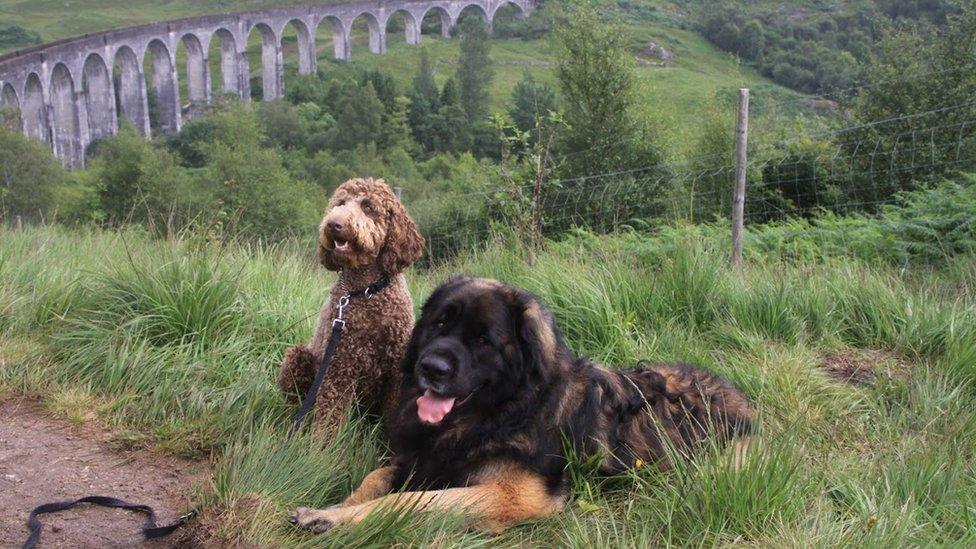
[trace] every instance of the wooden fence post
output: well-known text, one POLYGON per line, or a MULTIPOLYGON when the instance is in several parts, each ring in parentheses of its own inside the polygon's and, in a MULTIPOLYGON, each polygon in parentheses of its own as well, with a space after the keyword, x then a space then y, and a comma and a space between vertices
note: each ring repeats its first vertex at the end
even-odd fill
POLYGON ((736 181, 733 197, 731 218, 732 224, 732 250, 731 263, 735 266, 739 265, 742 260, 745 191, 748 159, 747 153, 748 133, 749 99, 749 89, 743 87, 739 92, 738 119, 736 133, 736 167, 735 171, 736 181))

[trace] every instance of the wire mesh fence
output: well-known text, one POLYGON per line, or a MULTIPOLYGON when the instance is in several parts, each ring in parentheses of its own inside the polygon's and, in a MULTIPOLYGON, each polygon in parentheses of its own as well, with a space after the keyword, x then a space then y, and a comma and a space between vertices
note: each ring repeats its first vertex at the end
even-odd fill
MULTIPOLYGON (((959 171, 976 170, 976 101, 803 136, 749 148, 744 220, 748 226, 814 218, 829 211, 837 215, 878 213, 880 206, 896 201, 899 191, 922 188, 959 171)), ((662 163, 629 170, 545 182, 536 201, 530 202, 531 189, 521 187, 408 201, 408 206, 428 240, 431 258, 437 260, 473 246, 483 246, 495 232, 525 230, 529 220, 537 226, 527 227, 551 238, 577 227, 604 234, 626 227, 650 227, 680 221, 697 223, 729 218, 735 174, 733 150, 726 153, 695 157, 682 162, 662 163)))

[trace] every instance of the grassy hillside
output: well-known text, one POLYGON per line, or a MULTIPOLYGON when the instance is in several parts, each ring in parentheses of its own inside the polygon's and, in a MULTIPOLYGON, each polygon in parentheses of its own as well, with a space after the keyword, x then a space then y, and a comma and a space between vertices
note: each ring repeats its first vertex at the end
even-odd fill
MULTIPOLYGON (((667 129, 668 138, 678 154, 686 152, 700 131, 700 113, 720 89, 730 95, 735 88, 746 86, 755 89, 756 102, 769 102, 797 96, 794 92, 773 84, 751 69, 741 67, 731 55, 719 50, 685 24, 689 16, 668 1, 642 0, 637 2, 620 3, 608 2, 608 12, 622 21, 630 39, 630 48, 634 52, 646 107, 645 114, 667 129), (672 66, 659 66, 659 60, 642 52, 651 41, 675 53, 672 66)), ((0 19, 38 33, 44 42, 102 29, 209 13, 239 11, 295 3, 286 1, 249 0, 234 2, 219 0, 151 2, 136 0, 126 2, 87 0, 67 2, 11 0, 0 0, 0 19)), ((554 60, 547 38, 533 40, 499 39, 492 40, 492 56, 496 63, 496 76, 492 85, 492 109, 505 110, 513 85, 528 71, 538 80, 552 82, 554 60)), ((368 53, 366 28, 356 28, 353 34, 353 60, 386 69, 393 73, 404 90, 408 85, 418 66, 419 49, 405 44, 403 32, 389 35, 388 54, 379 56, 368 53)), ((458 51, 457 41, 444 39, 434 35, 424 35, 423 39, 437 65, 438 78, 441 83, 454 72, 458 51)), ((322 29, 319 35, 319 67, 327 71, 332 53, 330 33, 322 29)), ((285 33, 286 86, 297 65, 293 33, 285 33)), ((260 74, 260 39, 253 32, 249 44, 252 62, 252 77, 260 74)), ((215 43, 211 53, 213 81, 216 87, 220 81, 218 48, 215 43)), ((185 89, 185 50, 178 50, 181 77, 185 89)))
POLYGON ((0 5, 0 19, 6 24, 19 25, 39 33, 44 42, 107 29, 206 14, 243 11, 267 7, 289 5, 299 2, 280 0, 171 0, 157 2, 142 0, 127 1, 123 0, 1 0, 0 5))
POLYGON ((33 228, 0 233, 0 390, 35 395, 69 418, 90 410, 113 429, 118 444, 151 445, 160 451, 215 456, 215 476, 197 490, 205 511, 195 528, 213 545, 236 542, 294 547, 522 544, 530 546, 716 546, 964 546, 976 543, 976 434, 974 261, 959 257, 948 270, 917 273, 845 259, 789 261, 761 255, 738 270, 727 269, 725 244, 692 230, 667 231, 658 236, 577 237, 549 246, 531 267, 504 245, 432 269, 409 272, 410 286, 417 304, 447 275, 460 272, 501 278, 530 288, 552 307, 573 349, 616 367, 642 359, 695 361, 721 373, 743 387, 759 408, 760 435, 744 468, 734 471, 722 453, 709 454, 665 474, 648 467, 612 480, 577 475, 567 510, 554 518, 518 527, 500 538, 459 531, 451 516, 377 516, 358 527, 312 537, 285 524, 285 514, 298 505, 328 505, 341 497, 384 456, 373 426, 355 420, 339 440, 324 448, 303 435, 284 443, 288 412, 273 383, 283 348, 310 336, 313 319, 331 276, 312 264, 310 251, 291 247, 220 246, 195 237, 155 242, 134 229, 119 233, 33 228))

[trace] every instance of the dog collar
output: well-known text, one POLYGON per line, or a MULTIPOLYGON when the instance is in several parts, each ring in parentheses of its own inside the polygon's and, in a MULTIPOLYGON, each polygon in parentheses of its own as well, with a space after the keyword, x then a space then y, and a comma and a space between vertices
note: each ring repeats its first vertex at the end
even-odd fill
POLYGON ((362 296, 368 298, 386 288, 390 283, 390 278, 384 274, 378 280, 366 287, 346 293, 344 296, 350 298, 362 296))

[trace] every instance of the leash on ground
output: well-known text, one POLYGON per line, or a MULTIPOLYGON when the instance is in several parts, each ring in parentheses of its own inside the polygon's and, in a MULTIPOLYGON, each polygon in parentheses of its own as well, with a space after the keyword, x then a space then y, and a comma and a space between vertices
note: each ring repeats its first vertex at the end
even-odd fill
POLYGON ((193 509, 180 517, 174 522, 165 526, 157 526, 155 512, 151 506, 131 503, 120 499, 104 496, 89 496, 78 499, 44 504, 32 509, 28 519, 28 526, 30 530, 30 535, 23 545, 23 549, 31 549, 35 547, 41 538, 42 525, 37 516, 44 514, 57 512, 69 509, 81 503, 85 503, 140 512, 147 515, 146 525, 142 529, 143 536, 148 539, 155 539, 167 536, 187 522, 198 513, 198 509, 193 509))
MULTIPOLYGON (((31 512, 28 519, 29 536, 23 545, 23 549, 33 549, 40 540, 43 525, 38 518, 39 515, 58 512, 69 509, 79 504, 86 503, 112 508, 117 508, 144 513, 147 517, 146 525, 142 529, 143 536, 147 539, 156 539, 168 536, 188 522, 199 513, 199 508, 193 508, 169 525, 157 526, 155 511, 151 506, 131 503, 117 498, 106 496, 87 496, 79 499, 48 503, 35 507, 31 512)), ((386 276, 382 276, 379 280, 364 288, 344 294, 339 300, 337 316, 333 321, 331 335, 312 384, 305 396, 299 409, 294 416, 287 435, 289 439, 298 431, 304 419, 313 408, 320 388, 339 344, 346 323, 343 314, 351 299, 360 297, 369 298, 387 287, 391 280, 386 276)))

